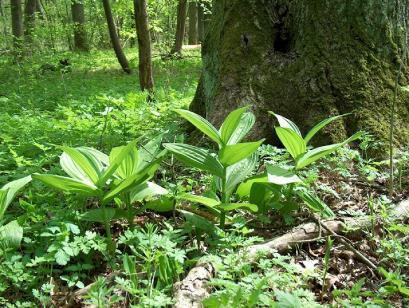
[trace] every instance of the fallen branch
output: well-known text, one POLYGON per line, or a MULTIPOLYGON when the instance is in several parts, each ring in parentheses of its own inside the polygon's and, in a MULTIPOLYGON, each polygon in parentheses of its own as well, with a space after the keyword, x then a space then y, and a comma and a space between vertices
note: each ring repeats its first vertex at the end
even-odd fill
MULTIPOLYGON (((351 217, 322 221, 319 223, 313 222, 300 225, 289 232, 274 239, 261 244, 254 245, 247 248, 244 251, 250 262, 255 259, 260 252, 270 254, 276 251, 282 253, 289 250, 302 242, 321 239, 327 235, 337 235, 342 234, 347 235, 356 230, 360 230, 371 227, 374 218, 370 216, 364 216, 351 218, 351 217)), ((201 302, 205 298, 210 294, 210 289, 206 283, 215 276, 215 271, 212 263, 199 263, 197 266, 191 269, 186 278, 174 285, 175 308, 193 308, 202 307, 201 302)), ((409 216, 409 200, 405 200, 396 205, 389 213, 390 220, 402 220, 409 216)), ((360 260, 367 258, 361 254, 360 260)), ((371 261, 370 267, 376 266, 371 261)), ((347 244, 349 242, 344 239, 347 244)))

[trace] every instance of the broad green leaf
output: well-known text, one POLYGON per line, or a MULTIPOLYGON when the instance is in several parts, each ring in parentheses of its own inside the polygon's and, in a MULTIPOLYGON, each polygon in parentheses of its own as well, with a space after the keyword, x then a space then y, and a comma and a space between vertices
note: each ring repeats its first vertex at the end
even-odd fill
POLYGON ((299 135, 291 129, 288 128, 276 127, 275 130, 280 140, 283 144, 292 157, 296 160, 301 154, 305 153, 306 149, 306 145, 305 142, 300 135, 299 135))
POLYGON ((297 170, 302 168, 308 165, 329 154, 335 151, 339 148, 350 142, 359 138, 363 134, 360 132, 358 132, 344 141, 344 142, 320 147, 310 150, 299 158, 296 162, 296 168, 297 170))
POLYGON ((247 107, 242 107, 231 112, 225 119, 221 126, 220 131, 221 138, 224 144, 228 144, 229 141, 239 124, 242 116, 244 112, 249 108, 247 107))
POLYGON ((266 187, 265 183, 259 183, 255 182, 251 187, 249 202, 257 205, 259 210, 261 213, 265 213, 267 210, 265 203, 271 194, 271 191, 266 187))
POLYGON ((300 178, 290 170, 278 166, 272 165, 267 165, 267 168, 268 182, 273 183, 279 185, 286 185, 292 183, 297 183, 302 182, 300 178))
POLYGON ((126 192, 131 190, 138 185, 152 178, 156 170, 159 168, 161 159, 157 159, 138 173, 130 176, 125 179, 121 182, 114 188, 105 195, 102 201, 105 204, 121 193, 126 192))
MULTIPOLYGON (((124 179, 136 173, 138 167, 139 153, 137 148, 133 147, 123 159, 114 174, 119 177, 119 178, 124 179)), ((117 148, 113 148, 110 154, 112 158, 109 160, 114 161, 115 159, 125 147, 115 147, 117 148)))
POLYGON ((84 156, 86 156, 98 174, 99 178, 109 164, 109 157, 105 154, 93 148, 87 147, 78 147, 77 150, 81 152, 84 156))
POLYGON ((162 196, 162 197, 155 200, 151 200, 147 202, 145 208, 157 212, 169 212, 173 210, 174 206, 174 199, 169 197, 166 197, 162 196))
POLYGON ((205 218, 194 213, 192 213, 188 211, 183 210, 179 210, 179 212, 181 212, 185 218, 192 226, 198 230, 211 234, 215 233, 215 228, 216 228, 214 224, 205 218))
POLYGON ((86 212, 80 216, 80 219, 86 221, 94 222, 103 223, 110 221, 115 217, 116 213, 116 209, 110 208, 96 208, 98 209, 93 209, 86 212))
POLYGON ((296 192, 305 203, 313 212, 317 212, 321 214, 324 218, 331 218, 335 217, 335 215, 331 209, 322 201, 318 198, 310 193, 304 190, 298 190, 296 192))
POLYGON ((225 189, 227 194, 231 194, 234 190, 238 184, 245 180, 253 171, 256 167, 258 163, 258 155, 255 153, 245 159, 231 166, 227 167, 226 174, 226 185, 225 189))
POLYGON ((259 183, 268 182, 268 178, 266 174, 260 174, 262 175, 257 175, 252 177, 241 183, 238 187, 236 191, 236 193, 239 197, 241 199, 245 198, 250 196, 251 188, 254 183, 259 183))
POLYGON ((225 204, 220 204, 219 207, 225 211, 230 211, 241 208, 245 208, 257 213, 258 209, 257 205, 249 203, 227 203, 225 204))
POLYGON ((168 191, 162 187, 152 182, 148 182, 140 184, 133 189, 132 189, 130 193, 131 195, 131 202, 141 201, 147 198, 148 198, 159 195, 164 195, 168 193, 168 191))
POLYGON ((23 237, 23 229, 18 223, 16 220, 14 220, 5 225, 0 227, 0 246, 2 250, 5 250, 9 248, 17 248, 19 247, 23 237))
POLYGON ((264 182, 255 182, 251 187, 249 202, 258 206, 259 211, 263 212, 271 208, 271 204, 267 207, 265 203, 268 199, 271 203, 271 198, 278 199, 281 195, 280 186, 272 183, 264 182))
POLYGON ((219 155, 221 163, 226 166, 230 166, 246 158, 255 152, 264 141, 264 139, 255 142, 241 143, 231 145, 227 145, 223 147, 220 151, 219 155))
POLYGON ((163 134, 162 134, 155 137, 154 138, 144 145, 139 146, 139 159, 137 171, 139 171, 146 167, 148 165, 154 160, 155 160, 161 151, 161 143, 163 138, 163 134))
POLYGON ((216 157, 210 154, 208 150, 200 148, 186 144, 168 143, 163 146, 170 151, 181 161, 191 167, 197 168, 201 170, 210 172, 212 174, 220 177, 224 177, 224 169, 220 162, 218 161, 216 157))
POLYGON ((7 203, 7 196, 8 190, 6 189, 1 189, 0 192, 0 220, 2 219, 6 210, 8 206, 7 203))
POLYGON ((339 115, 331 117, 327 119, 325 119, 314 126, 307 134, 304 139, 304 140, 307 145, 312 138, 312 137, 323 128, 332 122, 349 114, 345 114, 343 115, 339 115))
POLYGON ((95 185, 92 181, 80 167, 74 161, 67 153, 63 153, 60 157, 60 164, 63 170, 72 178, 80 181, 81 182, 86 183, 89 185, 95 185))
POLYGON ((118 169, 122 162, 129 153, 135 148, 137 140, 134 140, 127 145, 120 149, 120 151, 114 150, 113 151, 110 156, 110 162, 109 166, 101 176, 98 182, 98 185, 104 185, 115 172, 118 169))
POLYGON ((190 111, 182 109, 176 109, 175 111, 187 120, 198 129, 208 136, 211 139, 215 142, 220 145, 223 143, 219 134, 219 133, 215 127, 209 122, 205 119, 199 115, 190 111))
POLYGON ((250 112, 245 112, 247 113, 242 114, 240 121, 237 127, 226 144, 230 144, 229 145, 238 143, 239 142, 246 136, 253 126, 255 122, 255 118, 254 114, 250 112))
POLYGON ((77 149, 65 146, 62 147, 63 150, 72 160, 85 174, 91 181, 93 184, 97 184, 99 179, 99 174, 100 170, 98 170, 98 166, 94 164, 92 160, 89 160, 87 156, 86 156, 77 149))
POLYGON ((287 128, 291 130, 301 137, 302 139, 302 135, 297 125, 290 120, 280 115, 274 113, 270 111, 269 113, 275 116, 277 119, 281 128, 287 128))
POLYGON ((214 207, 215 207, 220 204, 220 201, 216 200, 215 199, 197 195, 187 193, 179 196, 176 198, 192 202, 201 204, 211 208, 214 207))
POLYGON ((55 175, 41 174, 33 174, 32 176, 33 178, 42 182, 47 185, 60 190, 71 193, 78 193, 87 196, 99 196, 100 192, 97 187, 91 184, 86 184, 75 179, 55 175))
MULTIPOLYGON (((31 176, 27 176, 16 180, 12 181, 6 184, 2 187, 2 190, 7 190, 7 193, 5 201, 5 208, 7 208, 10 204, 16 195, 18 191, 31 181, 31 176)), ((2 202, 0 200, 0 220, 2 215, 1 206, 2 202)))

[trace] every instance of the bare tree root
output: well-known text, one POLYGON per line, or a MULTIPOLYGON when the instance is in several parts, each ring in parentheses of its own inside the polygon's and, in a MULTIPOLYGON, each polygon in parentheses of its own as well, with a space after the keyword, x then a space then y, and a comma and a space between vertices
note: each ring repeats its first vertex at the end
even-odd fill
MULTIPOLYGON (((338 234, 350 235, 354 231, 365 229, 371 227, 373 222, 374 217, 368 216, 360 217, 348 217, 335 220, 317 221, 303 224, 293 229, 289 232, 264 243, 251 246, 247 248, 243 251, 250 262, 256 259, 260 253, 269 254, 276 252, 283 253, 304 242, 315 241, 329 235, 335 236, 342 239, 343 243, 364 263, 368 265, 371 269, 377 268, 370 260, 352 246, 347 239, 338 234)), ((195 308, 202 307, 201 303, 204 298, 210 295, 210 289, 207 285, 207 282, 214 277, 216 273, 211 263, 200 263, 190 270, 186 278, 174 284, 174 298, 176 299, 175 308, 195 308)), ((409 216, 409 199, 401 202, 389 211, 389 218, 392 220, 402 220, 409 216)))

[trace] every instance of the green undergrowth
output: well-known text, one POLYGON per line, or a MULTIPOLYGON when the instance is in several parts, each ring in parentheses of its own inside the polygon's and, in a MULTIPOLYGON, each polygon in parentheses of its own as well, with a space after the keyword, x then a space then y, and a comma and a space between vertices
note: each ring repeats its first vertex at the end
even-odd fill
POLYGON ((134 50, 127 50, 134 71, 130 76, 122 72, 112 51, 94 51, 89 54, 66 53, 53 55, 47 54, 33 56, 21 64, 13 64, 10 59, 0 60, 0 101, 2 108, 0 116, 0 183, 5 182, 10 175, 34 172, 54 162, 58 151, 54 146, 63 144, 74 146, 85 145, 105 149, 110 149, 129 140, 143 136, 148 138, 164 128, 173 136, 182 132, 172 109, 188 105, 194 95, 200 70, 200 55, 198 50, 189 51, 184 59, 176 61, 161 61, 159 57, 154 58, 154 74, 156 86, 154 103, 147 102, 146 95, 139 90, 136 63, 137 59, 133 56, 134 50), (63 73, 59 71, 42 71, 41 66, 47 64, 57 65, 60 59, 69 59, 71 63, 71 72, 63 73))
MULTIPOLYGON (((34 178, 10 205, 0 225, 14 218, 24 230, 18 249, 3 250, 0 256, 0 307, 60 307, 66 305, 84 304, 99 307, 169 307, 174 303, 173 284, 184 277, 198 261, 211 261, 216 270, 216 277, 209 282, 211 294, 203 303, 204 307, 376 307, 391 307, 396 303, 406 305, 404 294, 407 290, 408 250, 401 237, 408 234, 408 226, 388 220, 387 214, 393 203, 385 196, 384 181, 387 177, 387 162, 372 160, 368 153, 381 145, 368 133, 360 137, 360 151, 344 147, 299 173, 303 188, 322 199, 336 215, 355 217, 369 215, 385 224, 383 232, 376 232, 376 225, 362 231, 364 238, 359 238, 355 244, 368 246, 363 252, 370 255, 385 272, 385 279, 372 278, 357 260, 353 260, 354 271, 341 272, 344 261, 335 253, 346 249, 335 240, 334 248, 324 263, 324 239, 315 244, 300 243, 293 253, 262 255, 252 262, 247 261, 241 249, 272 238, 309 219, 306 205, 271 208, 255 213, 239 208, 228 213, 225 229, 219 227, 207 209, 177 197, 190 192, 199 197, 212 183, 212 177, 196 168, 186 167, 169 154, 165 157, 153 180, 169 192, 163 199, 154 199, 151 208, 143 209, 143 201, 132 204, 138 211, 133 220, 122 217, 110 217, 109 226, 114 246, 109 248, 108 234, 100 222, 107 219, 86 220, 84 214, 100 208, 98 198, 65 193, 47 188, 34 178), (88 285, 89 289, 81 299, 71 297, 73 293, 88 285), (324 289, 325 275, 332 282, 324 289)), ((146 95, 139 91, 136 71, 131 76, 122 73, 111 51, 94 51, 89 54, 75 54, 37 55, 18 66, 7 59, 0 60, 0 101, 2 108, 0 119, 0 187, 10 180, 34 173, 64 175, 57 161, 62 151, 60 145, 94 147, 107 154, 113 147, 125 145, 129 141, 141 137, 140 148, 160 134, 164 134, 163 142, 172 143, 182 142, 187 134, 183 123, 172 110, 188 105, 194 96, 201 67, 199 51, 187 51, 183 59, 164 61, 155 57, 155 101, 148 103, 146 95), (44 63, 58 64, 59 59, 69 58, 72 64, 69 72, 40 70, 44 63)), ((257 151, 257 166, 250 175, 260 174, 270 164, 283 169, 294 162, 286 150, 263 144, 257 151)), ((408 156, 407 152, 396 155, 396 193, 405 194, 409 169, 408 156)), ((120 195, 112 200, 110 209, 124 208, 120 195)), ((279 194, 292 196, 292 187, 282 190, 279 194)), ((135 71, 136 61, 131 50, 127 50, 135 71)), ((239 202, 237 194, 232 194, 230 202, 239 202)), ((107 193, 107 187, 101 187, 101 193, 107 193)))

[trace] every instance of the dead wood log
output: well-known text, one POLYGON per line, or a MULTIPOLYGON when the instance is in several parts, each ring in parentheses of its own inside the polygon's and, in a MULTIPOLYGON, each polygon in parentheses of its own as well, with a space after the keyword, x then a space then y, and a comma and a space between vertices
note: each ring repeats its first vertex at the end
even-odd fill
MULTIPOLYGON (((321 225, 326 227, 323 228, 315 222, 306 223, 294 228, 289 232, 266 242, 248 247, 243 251, 250 262, 256 259, 257 255, 262 252, 269 254, 276 251, 280 253, 284 253, 299 244, 304 242, 317 240, 332 233, 348 235, 353 231, 360 230, 371 227, 374 217, 368 216, 360 217, 349 217, 332 220, 321 221, 321 225)), ((210 289, 206 283, 212 279, 216 273, 211 263, 200 263, 191 269, 185 279, 179 282, 175 283, 174 288, 175 308, 195 308, 202 307, 201 303, 210 293, 210 289)), ((388 216, 392 220, 402 220, 409 216, 409 200, 404 200, 391 209, 388 216)))

